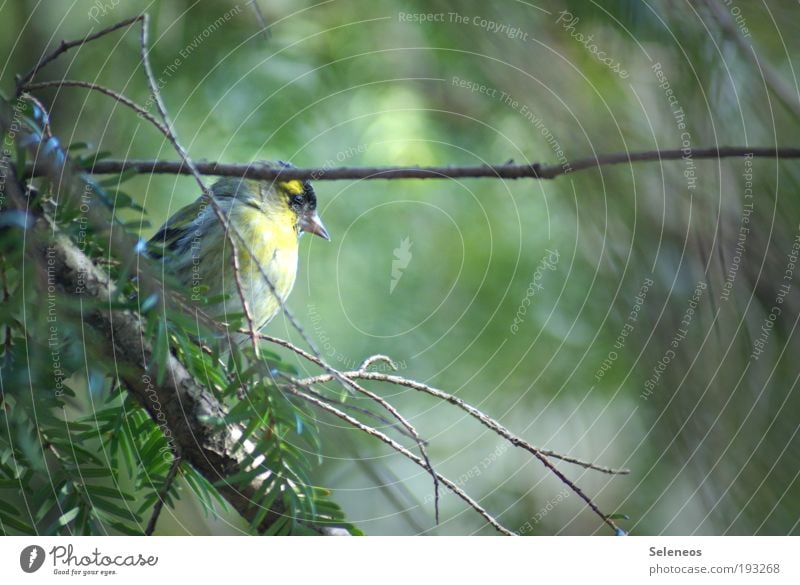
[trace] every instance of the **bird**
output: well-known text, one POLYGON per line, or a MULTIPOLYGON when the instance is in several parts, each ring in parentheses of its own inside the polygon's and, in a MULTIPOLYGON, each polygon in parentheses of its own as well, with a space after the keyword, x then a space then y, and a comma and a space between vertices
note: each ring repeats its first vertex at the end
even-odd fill
MULTIPOLYGON (((187 287, 193 302, 206 302, 205 313, 225 323, 232 314, 241 315, 245 312, 241 302, 243 295, 249 310, 253 327, 258 333, 275 317, 291 292, 297 275, 299 238, 307 232, 327 240, 331 237, 318 215, 316 194, 311 184, 302 180, 264 181, 228 177, 219 179, 208 191, 226 217, 236 243, 241 294, 236 282, 230 241, 218 216, 205 193, 170 217, 146 244, 149 256, 164 263, 165 270, 172 273, 182 287, 187 287)), ((281 161, 280 167, 292 166, 281 161)))

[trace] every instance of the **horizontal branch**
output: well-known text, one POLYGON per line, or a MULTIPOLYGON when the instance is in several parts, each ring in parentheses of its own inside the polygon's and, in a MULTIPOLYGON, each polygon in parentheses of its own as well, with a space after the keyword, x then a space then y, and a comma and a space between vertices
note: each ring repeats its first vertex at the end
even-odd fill
MULTIPOLYGON (((311 180, 436 179, 458 178, 551 179, 577 171, 628 163, 665 161, 687 159, 718 159, 736 157, 745 157, 779 159, 800 159, 800 148, 790 147, 711 147, 691 150, 678 149, 615 153, 578 159, 555 165, 543 165, 539 163, 471 166, 349 167, 327 168, 275 168, 259 162, 249 164, 210 162, 195 162, 196 171, 204 175, 243 177, 258 180, 294 179, 311 180)), ((126 160, 104 160, 96 162, 87 172, 94 174, 114 174, 133 169, 141 173, 192 175, 192 170, 181 161, 143 160, 126 160)), ((39 174, 38 170, 29 167, 27 175, 39 174)))

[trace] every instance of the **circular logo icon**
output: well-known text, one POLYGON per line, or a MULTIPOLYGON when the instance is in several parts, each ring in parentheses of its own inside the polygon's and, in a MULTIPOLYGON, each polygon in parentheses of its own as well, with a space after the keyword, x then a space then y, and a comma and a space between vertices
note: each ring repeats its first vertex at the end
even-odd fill
POLYGON ((33 573, 40 569, 45 560, 45 552, 43 548, 37 545, 30 545, 23 549, 20 555, 20 565, 23 571, 27 573, 33 573))

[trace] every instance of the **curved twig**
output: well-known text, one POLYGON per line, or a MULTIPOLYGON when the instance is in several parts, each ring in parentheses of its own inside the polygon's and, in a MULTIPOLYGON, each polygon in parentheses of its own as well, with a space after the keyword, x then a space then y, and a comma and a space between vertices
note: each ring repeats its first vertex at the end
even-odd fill
MULTIPOLYGON (((182 160, 182 164, 195 179, 224 229, 226 240, 231 246, 233 273, 237 293, 241 303, 255 355, 259 357, 259 352, 255 326, 250 307, 246 297, 241 279, 241 273, 237 243, 233 236, 234 232, 242 240, 240 233, 231 226, 226 214, 213 196, 195 167, 187 152, 178 140, 162 99, 150 64, 148 47, 149 15, 145 13, 140 16, 141 21, 140 42, 141 57, 146 79, 158 112, 167 131, 166 137, 182 160)), ((257 258, 248 247, 247 250, 254 262, 258 264, 257 258)))
POLYGON ((169 138, 169 129, 160 122, 144 108, 132 100, 121 94, 109 88, 98 84, 76 80, 60 80, 58 81, 53 81, 30 83, 24 86, 26 90, 33 90, 54 87, 78 87, 96 91, 106 95, 125 105, 150 122, 163 134, 169 138))

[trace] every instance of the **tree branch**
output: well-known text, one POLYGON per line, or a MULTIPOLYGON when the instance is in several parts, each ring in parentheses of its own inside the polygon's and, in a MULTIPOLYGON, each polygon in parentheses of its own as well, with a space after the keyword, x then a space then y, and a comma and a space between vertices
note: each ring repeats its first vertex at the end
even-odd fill
MULTIPOLYGON (((165 366, 168 373, 160 384, 155 381, 149 365, 155 361, 153 345, 149 339, 141 316, 130 311, 111 309, 120 299, 118 287, 67 235, 60 232, 53 221, 44 215, 33 217, 11 166, 6 166, 7 177, 1 186, 9 207, 25 213, 30 224, 26 241, 31 243, 25 252, 39 264, 52 269, 53 279, 66 294, 99 301, 83 316, 84 322, 107 340, 105 348, 109 363, 114 363, 117 374, 127 389, 161 428, 167 438, 171 436, 175 443, 177 452, 212 484, 222 483, 216 488, 224 499, 246 519, 252 521, 261 511, 255 496, 271 472, 266 468, 246 485, 233 485, 219 480, 250 472, 259 461, 252 463, 252 444, 241 444, 242 429, 235 425, 219 426, 212 421, 223 420, 227 412, 211 391, 200 386, 179 360, 171 354, 167 355, 165 366)), ((65 198, 80 183, 62 157, 57 164, 48 156, 37 157, 42 169, 47 169, 52 182, 65 198)), ((284 511, 282 503, 276 502, 258 527, 261 532, 281 518, 284 511)), ((7 103, 0 102, 0 131, 5 132, 13 122, 13 112, 7 103)), ((342 530, 313 524, 312 529, 325 534, 342 530)), ((27 135, 22 130, 17 137, 22 140, 27 135)), ((34 155, 38 154, 38 147, 30 146, 34 155)))
MULTIPOLYGON (((194 163, 196 171, 204 175, 242 177, 258 180, 317 180, 432 179, 465 178, 550 179, 578 171, 628 163, 679 160, 685 157, 700 160, 751 156, 755 158, 784 159, 800 159, 800 147, 757 147, 733 146, 729 147, 714 147, 686 150, 680 149, 622 152, 577 159, 558 165, 543 165, 539 163, 471 166, 409 166, 313 168, 276 168, 257 162, 247 164, 198 161, 194 163)), ((148 160, 98 160, 88 172, 95 174, 114 174, 133 169, 142 173, 191 175, 193 171, 180 161, 148 160)), ((35 176, 42 172, 28 165, 27 176, 35 176)))
MULTIPOLYGON (((537 448, 518 437, 493 419, 457 397, 422 383, 407 379, 399 376, 367 371, 363 365, 358 371, 342 373, 346 378, 379 381, 407 387, 433 396, 456 406, 463 410, 515 446, 526 450, 539 460, 543 465, 571 490, 577 495, 613 530, 617 532, 618 528, 610 516, 602 512, 592 499, 578 486, 551 463, 547 457, 554 457, 587 468, 611 474, 625 474, 630 471, 623 469, 613 469, 559 454, 552 451, 537 448)), ((329 375, 325 374, 301 380, 306 384, 313 384, 325 382, 330 380, 329 375)))
POLYGON ((68 42, 62 41, 58 47, 44 58, 40 59, 34 67, 23 76, 17 76, 16 82, 18 95, 26 84, 31 81, 38 71, 64 53, 73 48, 94 40, 121 28, 128 26, 140 20, 143 16, 139 15, 119 22, 96 33, 88 35, 84 38, 68 42))
MULTIPOLYGON (((245 471, 247 452, 237 448, 237 438, 233 428, 216 426, 207 421, 220 419, 226 415, 223 407, 210 392, 199 386, 180 362, 173 356, 168 357, 168 373, 162 385, 155 384, 146 365, 153 360, 153 350, 139 316, 129 312, 96 310, 85 316, 85 321, 109 340, 109 359, 118 364, 120 375, 127 388, 158 424, 165 424, 164 431, 171 434, 186 461, 212 483, 245 471)), ((116 287, 107 278, 66 236, 58 235, 50 239, 52 227, 39 220, 38 224, 37 253, 41 262, 54 261, 54 275, 67 292, 83 291, 82 294, 101 300, 106 307, 117 299, 116 287)), ((263 479, 256 476, 246 488, 223 484, 217 488, 224 498, 246 519, 253 519, 258 512, 258 504, 250 498, 258 491, 263 479)), ((277 520, 284 511, 276 505, 260 528, 264 529, 277 520)))

